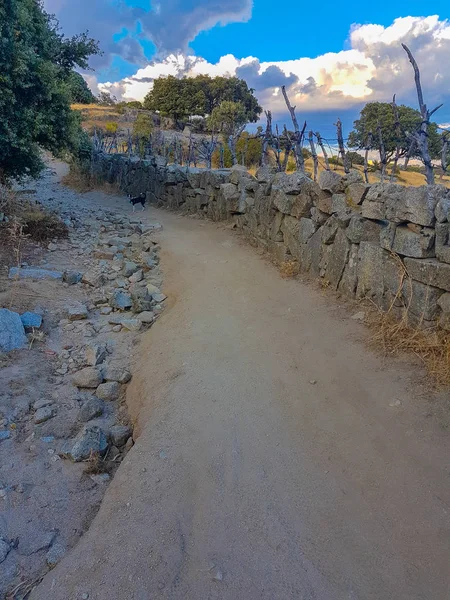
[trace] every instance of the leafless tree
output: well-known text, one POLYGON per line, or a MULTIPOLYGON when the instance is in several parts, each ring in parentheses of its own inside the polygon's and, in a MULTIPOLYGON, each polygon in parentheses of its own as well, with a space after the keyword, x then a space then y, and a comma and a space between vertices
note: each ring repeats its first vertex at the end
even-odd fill
POLYGON ((325 169, 329 171, 330 170, 330 166, 327 153, 324 145, 323 140, 318 130, 315 134, 319 146, 320 146, 324 160, 325 164, 325 169))
POLYGON ((314 142, 313 135, 314 135, 312 130, 311 129, 308 136, 311 150, 312 160, 313 158, 314 172, 313 177, 314 181, 317 181, 318 169, 318 158, 314 142))
POLYGON ((234 164, 235 166, 238 162, 237 160, 236 145, 239 138, 243 132, 246 126, 247 125, 243 125, 240 127, 236 128, 236 129, 229 137, 229 146, 232 157, 233 166, 234 164))
POLYGON ((428 145, 428 129, 431 117, 442 105, 442 104, 438 106, 431 111, 428 110, 423 98, 423 94, 420 79, 420 71, 415 59, 410 50, 405 44, 401 44, 407 54, 414 71, 416 89, 417 93, 420 110, 422 116, 422 120, 419 132, 411 134, 411 136, 416 142, 425 166, 427 184, 434 184, 434 172, 428 145))
POLYGON ((342 123, 339 117, 335 125, 337 128, 337 138, 339 150, 339 154, 341 155, 343 162, 344 171, 347 175, 350 171, 349 161, 345 149, 342 128, 342 123))
POLYGON ((297 167, 298 170, 305 172, 304 158, 303 156, 302 147, 305 129, 306 129, 306 121, 302 130, 300 130, 295 112, 296 107, 291 105, 287 94, 285 86, 282 86, 282 92, 288 109, 290 113, 294 128, 295 136, 295 140, 294 149, 297 167))
POLYGON ((284 156, 282 166, 282 172, 285 172, 287 168, 290 154, 293 146, 292 140, 290 135, 287 129, 286 125, 284 125, 283 135, 285 140, 284 156))

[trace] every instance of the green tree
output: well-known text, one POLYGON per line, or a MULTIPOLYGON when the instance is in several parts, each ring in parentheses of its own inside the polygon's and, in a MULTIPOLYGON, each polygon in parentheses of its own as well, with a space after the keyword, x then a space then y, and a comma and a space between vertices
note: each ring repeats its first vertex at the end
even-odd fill
POLYGON ((0 182, 6 183, 12 178, 18 178, 28 175, 37 176, 43 167, 40 152, 40 147, 57 154, 67 151, 78 152, 81 143, 85 143, 80 124, 80 116, 71 110, 70 79, 74 67, 87 68, 88 56, 99 52, 97 43, 83 34, 66 39, 59 31, 58 23, 44 11, 39 0, 3 0, 0 5, 0 182))
MULTIPOLYGON (((401 155, 405 155, 411 145, 407 134, 418 131, 422 118, 420 112, 410 107, 403 105, 398 105, 398 110, 400 126, 398 134, 391 103, 372 102, 365 105, 360 114, 360 118, 354 122, 354 130, 349 134, 348 147, 361 149, 366 146, 368 133, 373 132, 373 148, 379 151, 380 145, 377 130, 378 123, 380 123, 383 141, 388 161, 392 158, 396 151, 397 143, 399 144, 401 155)), ((438 132, 436 123, 431 123, 429 129, 429 139, 430 151, 432 158, 438 158, 440 151, 440 136, 438 132)))
POLYGON ((153 120, 151 114, 142 112, 137 115, 135 122, 134 120, 133 129, 133 137, 137 138, 138 142, 139 150, 140 155, 143 156, 145 152, 145 148, 148 142, 149 142, 150 136, 153 130, 153 120))
POLYGON ((220 105, 214 108, 209 119, 209 128, 217 132, 223 133, 227 138, 235 134, 241 127, 247 123, 247 115, 244 107, 240 102, 227 101, 223 101, 220 105))
POLYGON ((95 97, 92 93, 83 77, 78 73, 74 71, 71 71, 67 78, 67 82, 69 90, 70 97, 71 103, 90 104, 94 103, 97 101, 95 97))
POLYGON ((253 94, 254 90, 248 87, 246 82, 236 77, 211 77, 207 75, 200 75, 193 78, 185 78, 179 79, 173 76, 159 78, 154 81, 153 87, 144 100, 144 108, 159 112, 162 116, 171 117, 177 122, 190 116, 203 116, 212 115, 213 110, 221 105, 225 101, 242 104, 246 117, 246 122, 256 122, 262 110, 253 94))
POLYGON ((176 123, 189 116, 189 104, 190 100, 186 92, 186 84, 184 79, 179 79, 173 76, 169 76, 165 78, 160 78, 154 81, 153 89, 147 94, 143 102, 144 108, 151 111, 158 112, 164 117, 169 117, 175 120, 176 123))

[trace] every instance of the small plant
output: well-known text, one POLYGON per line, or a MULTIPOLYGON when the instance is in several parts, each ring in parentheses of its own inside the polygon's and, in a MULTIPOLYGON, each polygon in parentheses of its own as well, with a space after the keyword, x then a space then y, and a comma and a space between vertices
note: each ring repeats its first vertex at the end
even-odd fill
POLYGON ((113 121, 110 121, 105 124, 105 130, 106 134, 111 136, 117 133, 118 129, 118 123, 113 121))

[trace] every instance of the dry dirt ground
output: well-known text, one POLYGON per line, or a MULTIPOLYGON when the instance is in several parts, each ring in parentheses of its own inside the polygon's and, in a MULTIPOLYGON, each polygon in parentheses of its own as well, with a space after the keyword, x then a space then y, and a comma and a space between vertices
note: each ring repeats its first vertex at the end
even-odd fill
MULTIPOLYGON (((88 532, 32 593, 31 600, 152 600, 156 599, 285 600, 442 600, 450 596, 450 503, 449 436, 442 410, 449 396, 431 392, 423 381, 420 367, 406 360, 385 360, 368 349, 369 333, 337 301, 302 281, 283 280, 275 269, 226 228, 149 208, 147 217, 161 221, 162 265, 170 306, 138 346, 135 372, 127 394, 128 409, 135 424, 135 444, 123 461, 88 532)), ((123 209, 123 200, 91 192, 84 200, 123 209)))
MULTIPOLYGON (((28 195, 60 215, 69 225, 69 238, 49 243, 50 250, 20 237, 0 249, 0 306, 18 312, 33 311, 43 316, 43 326, 25 348, 8 353, 0 353, 0 599, 22 600, 33 585, 71 548, 85 531, 97 511, 110 478, 131 444, 127 411, 123 401, 125 386, 117 383, 118 397, 94 398, 95 389, 78 389, 72 382, 72 375, 85 366, 94 364, 89 352, 97 348, 99 370, 108 369, 107 380, 127 379, 133 350, 140 334, 109 322, 123 316, 113 312, 106 299, 108 286, 132 286, 120 271, 123 260, 101 260, 112 246, 102 247, 106 239, 130 240, 130 246, 123 250, 124 254, 135 252, 134 248, 152 236, 141 228, 139 213, 133 215, 124 198, 122 203, 126 210, 119 214, 105 206, 97 205, 58 184, 59 177, 47 172, 41 181, 27 184, 35 192, 28 195), (106 459, 98 465, 88 459, 74 464, 63 456, 64 446, 86 427, 99 427, 108 436, 120 426, 124 438, 118 443, 111 440, 106 459), (8 279, 8 268, 26 264, 40 269, 86 273, 102 273, 103 285, 76 284, 70 285, 60 280, 8 279), (86 319, 68 320, 68 310, 74 307, 87 309, 86 319)), ((159 266, 147 270, 142 283, 150 276, 159 283, 159 266)))

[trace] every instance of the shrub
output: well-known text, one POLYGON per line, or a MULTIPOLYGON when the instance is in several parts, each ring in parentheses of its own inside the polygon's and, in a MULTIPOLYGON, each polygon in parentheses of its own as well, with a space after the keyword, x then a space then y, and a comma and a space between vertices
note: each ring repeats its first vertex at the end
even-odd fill
POLYGON ((118 123, 113 121, 110 121, 105 124, 105 132, 107 135, 111 135, 111 136, 117 133, 118 129, 118 123))

